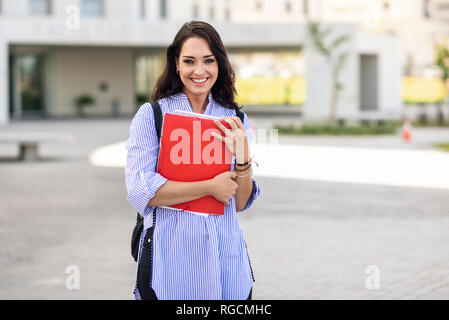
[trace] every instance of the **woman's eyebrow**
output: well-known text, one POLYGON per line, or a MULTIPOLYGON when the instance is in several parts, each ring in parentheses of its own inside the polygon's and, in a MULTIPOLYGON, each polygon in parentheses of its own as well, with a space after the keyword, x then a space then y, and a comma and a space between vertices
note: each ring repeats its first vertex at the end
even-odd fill
MULTIPOLYGON (((182 57, 194 59, 196 58, 193 56, 184 56, 182 57)), ((211 55, 207 55, 202 58, 212 57, 213 55, 212 53, 211 55)))

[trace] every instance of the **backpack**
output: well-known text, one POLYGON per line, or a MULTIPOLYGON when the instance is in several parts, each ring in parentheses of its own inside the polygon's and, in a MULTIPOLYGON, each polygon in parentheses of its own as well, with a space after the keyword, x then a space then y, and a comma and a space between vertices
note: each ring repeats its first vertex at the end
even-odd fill
MULTIPOLYGON (((131 239, 131 254, 137 263, 140 238, 144 227, 143 218, 141 214, 137 212, 136 224, 133 231, 131 239)), ((158 102, 152 102, 151 104, 153 111, 154 115, 156 132, 160 142, 161 135, 162 123, 162 114, 160 106, 158 102)), ((244 121, 244 112, 240 111, 241 110, 236 110, 236 114, 240 119, 243 124, 244 121)), ((156 207, 154 208, 153 215, 155 216, 156 207)))

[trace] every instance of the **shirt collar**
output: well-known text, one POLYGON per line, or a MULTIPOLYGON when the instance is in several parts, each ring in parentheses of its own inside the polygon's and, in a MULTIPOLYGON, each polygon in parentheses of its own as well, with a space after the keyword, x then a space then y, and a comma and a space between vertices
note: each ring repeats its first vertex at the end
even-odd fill
MULTIPOLYGON (((185 93, 181 91, 171 96, 173 98, 179 100, 181 100, 189 104, 188 98, 186 94, 185 93)), ((212 96, 212 95, 211 91, 208 96, 208 102, 209 100, 208 106, 210 103, 210 106, 206 108, 205 113, 205 114, 209 112, 210 112, 210 108, 214 106, 215 101, 212 96)))
MULTIPOLYGON (((188 100, 187 95, 183 92, 182 91, 177 93, 173 95, 172 94, 172 98, 183 100, 188 100)), ((208 98, 209 102, 210 102, 214 101, 212 95, 211 91, 208 96, 208 98)))

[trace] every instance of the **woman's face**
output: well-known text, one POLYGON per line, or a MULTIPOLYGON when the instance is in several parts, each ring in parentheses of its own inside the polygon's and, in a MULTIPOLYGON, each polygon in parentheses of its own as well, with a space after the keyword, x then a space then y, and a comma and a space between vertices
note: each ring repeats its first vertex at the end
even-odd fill
POLYGON ((185 41, 181 49, 179 58, 176 62, 177 68, 179 71, 179 76, 184 86, 184 91, 186 94, 199 95, 199 96, 208 95, 218 76, 218 64, 215 57, 212 52, 207 41, 201 38, 193 37, 185 41))

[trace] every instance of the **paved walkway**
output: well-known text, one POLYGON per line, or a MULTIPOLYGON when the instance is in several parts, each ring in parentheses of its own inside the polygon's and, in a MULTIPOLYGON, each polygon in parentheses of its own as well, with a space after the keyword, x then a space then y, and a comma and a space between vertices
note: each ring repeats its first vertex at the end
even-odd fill
MULTIPOLYGON (((404 146, 399 137, 351 138, 310 137, 306 138, 280 137, 278 146, 262 146, 257 152, 260 167, 255 171, 262 190, 260 198, 249 211, 239 216, 248 246, 256 278, 254 299, 344 299, 348 298, 373 299, 449 299, 449 269, 447 257, 449 253, 449 192, 445 185, 447 154, 432 148, 432 142, 449 137, 448 130, 414 130, 414 142, 404 146), (390 171, 390 175, 380 176, 379 166, 390 171), (388 163, 401 171, 388 169, 388 163), (407 159, 402 169, 401 156, 407 159)), ((44 144, 40 150, 43 160, 32 163, 20 163, 9 160, 0 160, 0 242, 7 245, 0 247, 0 298, 89 299, 132 299, 135 267, 129 252, 129 241, 136 212, 127 204, 123 169, 119 166, 123 155, 117 157, 118 167, 95 166, 88 160, 105 146, 112 146, 108 152, 120 150, 120 143, 127 138, 130 120, 95 121, 72 121, 23 122, 1 127, 0 131, 49 131, 70 133, 77 139, 71 144, 44 144), (68 274, 64 272, 70 264, 80 268, 80 290, 68 290, 65 285, 68 274)), ((0 145, 0 155, 11 158, 17 151, 15 146, 0 145)), ((264 119, 254 119, 258 123, 264 123, 264 119)))

